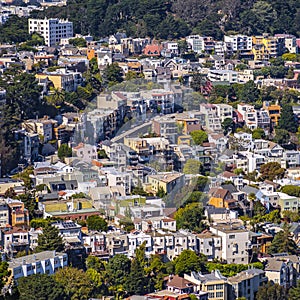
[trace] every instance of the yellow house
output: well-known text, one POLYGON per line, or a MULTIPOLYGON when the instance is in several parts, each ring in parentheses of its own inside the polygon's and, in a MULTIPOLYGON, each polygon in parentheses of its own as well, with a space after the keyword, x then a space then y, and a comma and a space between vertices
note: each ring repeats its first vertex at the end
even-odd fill
POLYGON ((281 109, 280 105, 274 104, 276 105, 269 105, 268 103, 264 102, 263 105, 263 109, 265 109, 268 113, 270 118, 273 125, 278 125, 278 122, 280 118, 281 110, 281 109))
POLYGON ((274 37, 264 37, 262 41, 263 46, 264 45, 270 56, 271 57, 276 57, 278 54, 278 42, 276 38, 274 37))
POLYGON ((209 199, 208 204, 213 206, 217 208, 229 208, 227 209, 234 208, 236 205, 236 201, 233 199, 232 198, 230 193, 228 190, 220 188, 212 188, 209 193, 210 198, 209 199))
POLYGON ((66 74, 50 73, 48 74, 43 73, 39 74, 36 74, 35 76, 38 80, 42 80, 47 79, 51 81, 56 89, 63 90, 70 92, 74 91, 74 79, 72 74, 66 74))
POLYGON ((169 193, 176 189, 177 190, 178 190, 183 187, 184 183, 184 174, 183 174, 176 172, 165 172, 154 175, 149 175, 148 178, 148 183, 145 188, 152 192, 157 193, 161 188, 165 193, 169 193))

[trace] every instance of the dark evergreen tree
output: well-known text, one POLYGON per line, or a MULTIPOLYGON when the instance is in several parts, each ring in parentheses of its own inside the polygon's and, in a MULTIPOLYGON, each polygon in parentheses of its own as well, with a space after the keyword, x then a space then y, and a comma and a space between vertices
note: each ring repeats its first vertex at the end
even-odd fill
POLYGON ((287 105, 283 105, 282 108, 281 112, 280 119, 278 122, 278 127, 279 129, 283 129, 293 133, 297 132, 298 128, 298 122, 294 113, 293 112, 292 106, 285 104, 287 105))
POLYGON ((296 287, 292 287, 289 291, 288 296, 288 300, 299 300, 300 298, 300 280, 297 281, 297 285, 296 287))
POLYGON ((285 223, 282 231, 278 232, 275 236, 269 248, 268 249, 268 253, 270 254, 279 253, 283 253, 296 254, 297 250, 297 245, 291 237, 290 228, 290 226, 286 223, 285 223))
POLYGON ((50 250, 62 251, 64 248, 64 244, 62 238, 59 234, 59 230, 55 227, 47 223, 43 229, 43 233, 38 236, 38 245, 36 249, 37 252, 40 252, 50 250))

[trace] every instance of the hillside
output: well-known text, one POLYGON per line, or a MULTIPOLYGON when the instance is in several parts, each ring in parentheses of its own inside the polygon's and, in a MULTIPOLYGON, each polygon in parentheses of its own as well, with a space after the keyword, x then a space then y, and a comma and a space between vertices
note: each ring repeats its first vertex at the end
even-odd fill
POLYGON ((210 35, 216 38, 221 38, 226 33, 237 32, 251 35, 266 32, 273 33, 290 33, 300 36, 300 1, 294 0, 268 0, 264 1, 244 0, 169 0, 138 0, 69 0, 67 7, 52 7, 43 12, 36 12, 32 15, 40 17, 46 16, 51 17, 67 18, 74 22, 74 33, 90 34, 96 37, 103 37, 118 31, 124 31, 131 36, 148 36, 163 39, 179 38, 191 33, 206 35, 210 35))

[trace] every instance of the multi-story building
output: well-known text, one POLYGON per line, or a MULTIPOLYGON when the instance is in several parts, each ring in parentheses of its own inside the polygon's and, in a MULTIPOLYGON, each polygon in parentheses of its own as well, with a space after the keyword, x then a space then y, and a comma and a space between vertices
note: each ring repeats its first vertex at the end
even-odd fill
POLYGON ((280 105, 276 104, 275 105, 271 105, 267 102, 264 102, 263 105, 263 109, 268 112, 271 123, 273 126, 278 125, 278 120, 279 122, 281 112, 281 108, 280 105))
POLYGON ((222 238, 214 234, 209 231, 206 231, 200 234, 197 234, 198 251, 206 256, 208 260, 220 259, 221 258, 222 238))
POLYGON ((212 233, 217 235, 221 237, 222 241, 221 259, 229 263, 244 264, 248 264, 249 260, 249 251, 250 247, 249 238, 249 231, 243 228, 240 223, 218 223, 217 225, 213 225, 210 229, 212 233))
POLYGON ((226 36, 225 34, 224 39, 224 41, 226 45, 226 50, 228 53, 237 52, 237 51, 242 52, 248 52, 252 50, 252 37, 247 36, 243 35, 232 35, 226 36))
POLYGON ((19 227, 13 227, 7 230, 3 230, 2 233, 1 240, 2 240, 1 244, 3 248, 5 253, 10 257, 12 257, 16 255, 18 251, 27 251, 29 248, 30 243, 29 236, 29 232, 26 230, 19 227))
POLYGON ((238 81, 238 72, 231 70, 214 70, 210 69, 208 75, 209 80, 213 82, 222 82, 237 83, 238 81))
POLYGON ((178 190, 183 187, 184 183, 184 178, 185 178, 184 174, 176 172, 162 172, 155 175, 150 175, 147 177, 148 183, 146 184, 146 188, 147 188, 155 193, 156 193, 161 189, 166 193, 170 193, 178 190))
POLYGON ((249 269, 244 271, 243 271, 234 276, 228 278, 228 282, 230 287, 229 299, 233 300, 239 298, 244 298, 247 300, 256 300, 256 294, 260 286, 267 282, 267 278, 264 271, 259 269, 249 269))
POLYGON ((204 114, 205 114, 205 126, 207 130, 214 132, 219 132, 222 130, 221 123, 220 119, 218 115, 218 111, 216 106, 212 104, 200 104, 200 112, 204 114))
POLYGON ((162 116, 154 119, 153 118, 152 124, 152 128, 154 133, 169 140, 172 144, 176 144, 176 136, 178 133, 178 127, 175 119, 174 118, 170 118, 166 116, 162 116))
POLYGON ((29 213, 27 209, 25 207, 23 202, 19 200, 13 199, 7 198, 9 199, 5 199, 6 202, 9 208, 10 218, 10 224, 13 226, 25 225, 29 225, 29 213))
POLYGON ((267 258, 266 262, 267 262, 265 269, 265 274, 269 281, 272 281, 277 284, 286 288, 289 288, 295 285, 296 279, 297 276, 296 271, 293 265, 293 262, 283 256, 284 257, 275 257, 267 258))
POLYGON ((53 139, 53 128, 57 121, 50 119, 46 116, 42 119, 34 120, 27 120, 22 123, 22 128, 26 130, 27 132, 32 133, 37 133, 40 137, 41 142, 46 142, 53 139))
POLYGON ((258 124, 257 116, 257 112, 254 107, 255 106, 247 104, 241 103, 239 103, 237 109, 238 113, 240 113, 241 114, 246 126, 252 130, 257 128, 258 124))
POLYGON ((13 279, 17 280, 22 277, 26 277, 35 274, 46 274, 50 275, 55 273, 59 269, 68 266, 68 257, 66 253, 61 253, 53 251, 44 251, 42 252, 34 254, 12 259, 9 263, 8 269, 11 271, 11 275, 13 279))
POLYGON ((96 146, 93 145, 80 143, 80 144, 72 148, 74 154, 83 161, 90 162, 93 160, 97 159, 97 150, 96 146))
POLYGON ((0 227, 4 227, 9 224, 10 224, 10 217, 9 208, 5 200, 0 199, 0 227))
POLYGON ((222 122, 227 118, 232 118, 233 116, 233 107, 231 105, 225 104, 213 104, 216 106, 217 110, 217 114, 222 122))
POLYGON ((36 32, 42 35, 45 41, 46 45, 50 47, 60 44, 61 39, 73 37, 73 23, 66 20, 61 20, 56 18, 50 19, 44 18, 46 19, 36 19, 28 18, 29 30, 29 34, 36 32))
POLYGON ((210 274, 204 274, 193 272, 190 273, 192 274, 184 274, 184 278, 189 281, 195 284, 196 286, 196 291, 201 291, 208 292, 208 299, 211 300, 228 300, 228 287, 227 278, 221 275, 221 274, 217 269, 210 274))

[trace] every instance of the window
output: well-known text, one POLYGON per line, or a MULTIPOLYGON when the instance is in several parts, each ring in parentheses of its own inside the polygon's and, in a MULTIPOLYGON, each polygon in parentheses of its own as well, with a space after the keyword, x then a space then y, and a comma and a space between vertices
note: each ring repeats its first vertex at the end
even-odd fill
POLYGON ((216 284, 216 290, 222 290, 223 289, 223 285, 221 284, 216 284))
POLYGON ((215 298, 215 293, 209 293, 208 296, 208 298, 215 298))
POLYGON ((235 239, 235 235, 233 234, 234 235, 229 235, 229 239, 235 239))
POLYGON ((216 298, 223 298, 223 292, 216 292, 216 298))
POLYGON ((207 287, 207 291, 208 289, 210 291, 215 289, 215 286, 214 285, 210 285, 207 287))

